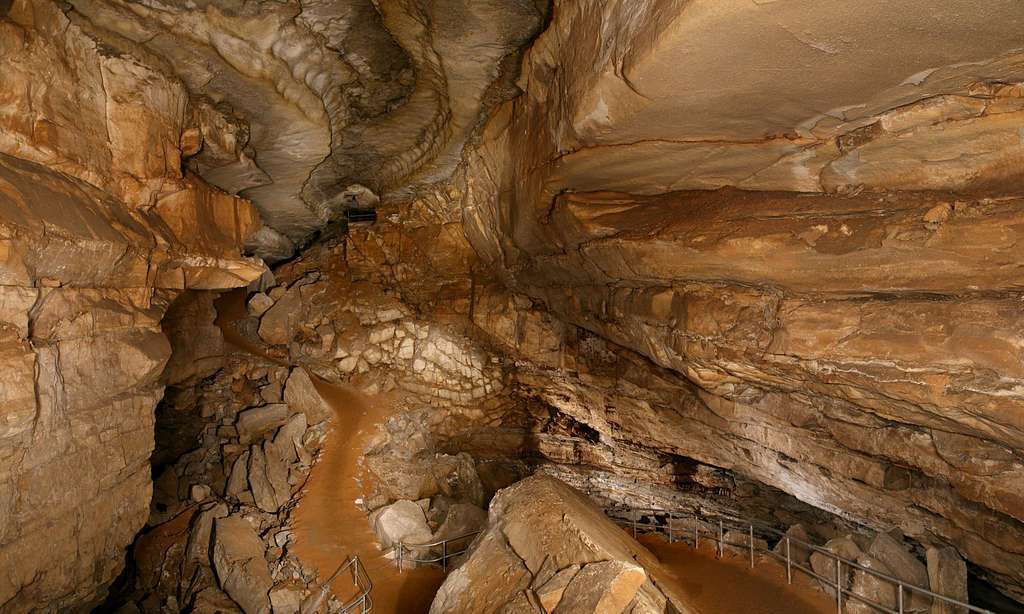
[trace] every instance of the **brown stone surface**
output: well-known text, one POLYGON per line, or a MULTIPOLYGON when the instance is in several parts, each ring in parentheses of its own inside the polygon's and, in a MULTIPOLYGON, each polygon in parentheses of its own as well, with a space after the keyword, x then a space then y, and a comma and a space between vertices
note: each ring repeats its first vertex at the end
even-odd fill
POLYGON ((644 568, 657 567, 657 559, 613 523, 585 497, 560 481, 547 476, 535 475, 499 492, 491 503, 487 528, 471 547, 468 559, 448 576, 434 601, 431 612, 496 612, 519 598, 519 593, 540 577, 539 585, 543 586, 560 570, 575 565, 583 567, 567 586, 554 611, 577 612, 620 612, 636 598, 648 603, 665 603, 668 599, 677 612, 690 612, 688 606, 662 584, 654 585, 644 568))
MULTIPOLYGON (((553 401, 606 439, 679 454, 759 480, 815 506, 880 530, 895 526, 914 540, 951 542, 999 588, 1023 599, 1020 447, 1024 444, 1020 389, 1019 223, 1018 155, 1019 69, 1005 24, 985 26, 992 36, 976 41, 966 20, 951 17, 944 35, 917 47, 918 15, 911 3, 882 14, 864 6, 863 19, 840 19, 828 3, 802 8, 786 3, 728 2, 696 7, 666 0, 647 4, 580 2, 562 7, 523 61, 522 96, 498 109, 468 157, 461 198, 468 237, 476 252, 521 299, 513 304, 540 310, 643 356, 635 368, 651 375, 545 381, 554 370, 530 379, 554 400, 583 385, 572 401, 553 401), (693 384, 694 397, 653 408, 618 391, 635 386, 648 392, 676 376, 693 384), (754 49, 765 66, 737 60, 754 49), (961 63, 969 55, 987 78, 961 63)), ((515 338, 543 319, 494 315, 501 299, 490 298, 476 321, 513 347, 551 339, 543 333, 515 338)), ((567 367, 563 353, 541 352, 535 364, 567 367)), ((1023 18, 1017 6, 989 6, 1014 24, 1023 18)))
MULTIPOLYGON (((56 3, 17 0, 6 4, 0 22, 0 56, 5 67, 0 76, 0 271, 3 330, 0 350, 5 372, 0 416, 0 601, 8 611, 87 609, 104 597, 107 585, 119 574, 129 544, 147 519, 151 489, 149 458, 153 444, 153 409, 162 394, 161 374, 172 350, 159 322, 179 290, 218 289, 245 284, 259 275, 263 265, 238 253, 246 235, 260 224, 248 202, 219 192, 181 172, 179 139, 186 94, 178 82, 157 69, 103 46, 67 18, 56 3)), ((213 353, 195 345, 197 366, 213 353)), ((176 368, 174 378, 190 376, 189 369, 176 368)))

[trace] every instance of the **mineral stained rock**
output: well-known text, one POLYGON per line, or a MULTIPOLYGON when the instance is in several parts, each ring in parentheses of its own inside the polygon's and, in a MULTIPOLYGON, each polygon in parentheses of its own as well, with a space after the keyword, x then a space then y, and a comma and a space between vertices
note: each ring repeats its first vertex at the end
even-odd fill
MULTIPOLYGON (((553 400, 604 440, 678 454, 767 483, 812 505, 882 531, 893 527, 925 545, 952 546, 1002 590, 1024 600, 1024 502, 1020 501, 1024 436, 1019 307, 1023 202, 1020 192, 1020 52, 1010 28, 970 9, 975 2, 949 2, 975 15, 965 20, 949 16, 947 35, 919 47, 917 2, 890 11, 866 7, 860 20, 839 19, 831 4, 655 2, 563 2, 523 59, 520 97, 496 110, 467 159, 461 200, 467 237, 480 257, 521 300, 643 357, 632 372, 603 382, 549 370, 533 379, 553 400), (678 377, 692 384, 693 398, 654 407, 627 391, 678 377), (985 23, 985 41, 973 37, 971 20, 985 23), (736 58, 765 57, 763 68, 736 58)), ((550 346, 553 335, 532 334, 513 318, 484 309, 476 321, 513 347, 550 346)), ((991 8, 1014 24, 1021 20, 1020 6, 999 2, 991 8)), ((552 352, 526 352, 535 363, 552 352)))
MULTIPOLYGON (((276 531, 332 414, 316 391, 314 376, 359 382, 366 391, 402 391, 421 404, 386 424, 364 466, 383 484, 367 497, 376 507, 431 498, 422 536, 473 525, 490 495, 538 467, 607 499, 726 504, 783 527, 798 523, 851 558, 963 596, 966 569, 1024 601, 1024 329, 1022 325, 1024 65, 1019 40, 1024 12, 1015 0, 858 3, 660 0, 311 0, 300 2, 169 2, 0 0, 0 277, 0 608, 67 611, 95 606, 121 568, 125 548, 149 517, 154 537, 176 543, 145 559, 144 587, 175 592, 159 570, 198 558, 183 544, 204 542, 212 497, 249 507, 276 531), (152 480, 153 409, 170 387, 163 405, 215 408, 192 398, 215 389, 235 395, 227 422, 203 425, 204 445, 152 480), (235 380, 219 370, 226 345, 212 317, 215 293, 254 282, 240 333, 289 366, 257 366, 235 380), (343 223, 351 207, 377 207, 375 224, 343 223), (852 523, 875 529, 875 543, 845 537, 852 523), (246 252, 277 264, 274 276, 246 252)), ((589 559, 536 565, 522 536, 504 524, 482 536, 473 550, 501 572, 474 580, 471 609, 501 603, 554 610, 568 596, 592 608, 631 592, 638 570, 589 559), (600 579, 601 591, 585 593, 581 577, 600 579)), ((193 596, 196 611, 234 607, 223 587, 207 584, 193 596)), ((643 564, 644 577, 633 599, 662 605, 643 564)), ((891 599, 861 574, 843 580, 891 599)), ((276 586, 276 605, 292 608, 291 587, 276 586)), ((284 546, 268 534, 265 554, 276 561, 284 546)))
POLYGON ((243 240, 260 225, 255 211, 247 201, 222 193, 181 170, 180 140, 186 92, 178 81, 99 42, 67 17, 56 3, 19 1, 5 4, 0 24, 0 100, 0 200, 2 307, 3 400, 0 411, 0 602, 7 611, 87 609, 102 599, 123 564, 126 548, 146 521, 152 489, 149 460, 154 438, 153 409, 162 394, 161 374, 172 350, 159 321, 176 296, 184 289, 212 290, 244 285, 261 275, 263 264, 240 255, 243 240))
POLYGON ((691 611, 683 601, 652 581, 651 574, 658 574, 657 559, 611 521, 583 495, 557 479, 538 474, 500 491, 491 502, 487 526, 471 547, 466 561, 449 574, 433 602, 431 613, 498 612, 528 592, 529 601, 540 603, 549 611, 577 614, 588 612, 619 613, 630 607, 633 612, 691 611))

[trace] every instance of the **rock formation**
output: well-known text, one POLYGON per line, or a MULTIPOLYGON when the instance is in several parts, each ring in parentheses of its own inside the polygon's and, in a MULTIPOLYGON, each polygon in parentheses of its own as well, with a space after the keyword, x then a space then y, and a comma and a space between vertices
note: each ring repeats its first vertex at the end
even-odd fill
MULTIPOLYGON (((488 528, 440 594, 437 608, 598 610, 669 601, 628 542, 545 566, 515 547, 508 524, 535 496, 595 522, 580 492, 597 502, 731 510, 962 599, 968 576, 1024 602, 1023 193, 1024 66, 1020 40, 1024 9, 1012 0, 881 3, 637 0, 144 0, 0 0, 0 334, 6 374, 0 387, 0 611, 86 611, 99 604, 153 611, 295 611, 326 579, 293 553, 291 516, 334 411, 316 388, 325 382, 395 397, 395 407, 361 454, 367 479, 361 506, 383 542, 430 540, 474 530, 491 501, 488 528), (506 566, 501 584, 474 571, 485 556, 506 566)), ((864 574, 849 574, 848 583, 891 603, 892 595, 864 574)))
POLYGON ((566 614, 676 611, 684 614, 692 611, 686 603, 658 578, 659 568, 655 557, 613 523, 587 498, 559 481, 537 474, 502 491, 493 499, 485 531, 474 541, 466 561, 446 578, 433 603, 431 613, 537 611, 539 605, 546 612, 566 614))
POLYGON ((175 297, 185 289, 209 290, 243 286, 261 274, 263 264, 240 255, 241 244, 260 224, 250 203, 219 191, 181 169, 182 116, 189 97, 180 82, 95 39, 50 2, 6 2, 0 26, 0 92, 0 224, 3 228, 2 290, 4 376, 0 447, 0 608, 17 613, 40 607, 70 612, 100 601, 123 565, 125 550, 147 519, 151 489, 149 458, 153 449, 154 409, 162 394, 161 374, 172 352, 160 320, 175 297))

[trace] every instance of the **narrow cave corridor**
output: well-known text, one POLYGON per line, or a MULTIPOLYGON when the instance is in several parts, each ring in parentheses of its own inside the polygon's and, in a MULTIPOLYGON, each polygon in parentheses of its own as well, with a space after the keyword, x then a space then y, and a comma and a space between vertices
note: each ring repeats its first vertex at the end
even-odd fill
POLYGON ((1017 0, 875 1, 791 0, 0 0, 0 599, 0 613, 245 614, 402 613, 589 614, 1024 613, 1024 8, 1017 0))

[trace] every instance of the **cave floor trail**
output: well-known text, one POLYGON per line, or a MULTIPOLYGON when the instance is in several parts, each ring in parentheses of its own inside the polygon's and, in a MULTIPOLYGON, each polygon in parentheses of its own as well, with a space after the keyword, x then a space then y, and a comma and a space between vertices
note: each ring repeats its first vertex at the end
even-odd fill
MULTIPOLYGON (((425 614, 444 578, 440 569, 425 566, 399 573, 392 560, 383 555, 366 515, 355 503, 370 489, 369 476, 362 471, 358 460, 375 435, 377 427, 395 412, 395 399, 388 395, 365 396, 357 391, 313 377, 314 385, 336 414, 292 519, 295 553, 303 563, 316 569, 326 579, 351 555, 358 555, 375 586, 371 594, 375 611, 384 614, 425 614)), ((744 557, 716 558, 710 545, 696 551, 683 543, 669 544, 658 536, 640 536, 640 541, 661 561, 660 580, 670 582, 699 614, 811 614, 834 611, 834 603, 801 574, 795 574, 792 586, 787 586, 784 569, 764 562, 751 571, 744 557)), ((244 293, 230 293, 217 303, 218 321, 227 342, 238 349, 279 364, 286 364, 244 338, 228 323, 246 317, 244 293)), ((332 582, 332 590, 343 603, 356 594, 350 573, 342 573, 332 582)))
MULTIPOLYGON (((305 564, 314 566, 323 578, 327 578, 350 555, 359 555, 374 585, 371 595, 375 612, 413 614, 427 611, 444 578, 440 569, 424 567, 399 572, 391 559, 384 556, 365 513, 356 506, 356 500, 362 497, 366 484, 360 485, 360 477, 359 458, 376 431, 376 426, 388 418, 393 410, 392 399, 386 395, 367 397, 350 389, 314 379, 314 383, 321 395, 337 413, 318 461, 313 467, 305 492, 293 514, 294 546, 296 555, 305 564)), ((341 574, 331 586, 334 592, 343 602, 355 594, 350 574, 341 574)))
MULTIPOLYGON (((303 564, 315 568, 323 579, 329 578, 350 555, 358 555, 375 586, 371 594, 375 612, 411 614, 428 611, 433 598, 444 579, 441 569, 422 567, 399 573, 392 561, 384 556, 365 514, 355 504, 366 490, 359 481, 369 477, 360 474, 359 458, 376 432, 376 428, 394 412, 394 399, 387 395, 368 397, 353 390, 312 377, 315 387, 336 413, 323 445, 320 458, 313 466, 300 500, 292 516, 292 528, 295 536, 294 551, 303 564)), ((286 366, 286 362, 267 353, 265 349, 244 338, 230 323, 247 317, 244 291, 226 293, 217 303, 217 322, 227 343, 244 352, 286 366)), ((336 577, 331 588, 338 599, 345 602, 356 594, 351 574, 345 572, 336 577)))
POLYGON ((835 611, 835 602, 816 587, 811 579, 799 572, 794 572, 792 585, 787 584, 785 569, 771 561, 758 561, 754 569, 750 569, 748 557, 726 553, 722 559, 716 558, 714 545, 708 541, 698 550, 683 542, 668 543, 662 536, 644 535, 637 539, 660 560, 662 579, 669 581, 699 614, 821 614, 835 611))

